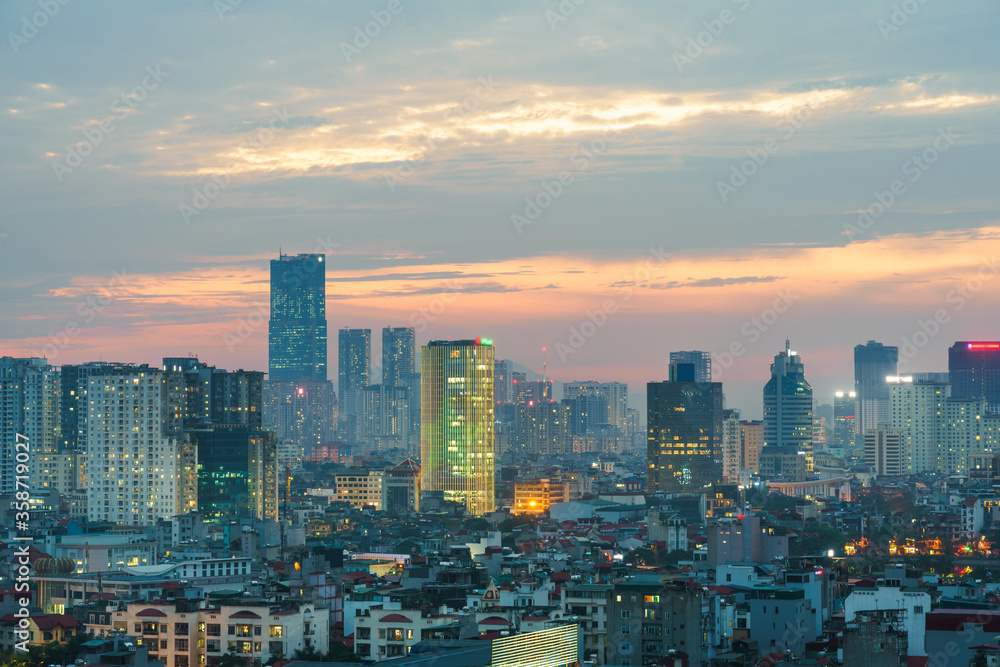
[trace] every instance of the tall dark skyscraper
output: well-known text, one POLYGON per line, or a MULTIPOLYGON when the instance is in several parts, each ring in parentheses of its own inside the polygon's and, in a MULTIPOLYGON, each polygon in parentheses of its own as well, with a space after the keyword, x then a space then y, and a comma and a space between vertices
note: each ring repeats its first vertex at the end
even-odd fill
POLYGON ((775 356, 771 368, 771 377, 763 391, 764 449, 760 455, 765 457, 767 447, 789 448, 805 454, 806 472, 811 472, 813 463, 812 440, 812 389, 804 376, 804 366, 799 355, 790 349, 790 342, 786 340, 786 349, 775 356))
POLYGON ((682 363, 694 364, 695 368, 695 381, 700 382, 712 382, 712 367, 711 353, 703 351, 677 351, 670 353, 669 360, 671 364, 682 363))
POLYGON ((855 444, 855 428, 856 392, 835 392, 833 423, 833 446, 844 449, 851 449, 855 444))
POLYGON ((710 382, 666 381, 647 383, 648 436, 647 445, 647 488, 649 492, 665 492, 669 493, 697 491, 723 481, 723 400, 722 383, 710 382))
POLYGON ((338 337, 338 355, 340 410, 341 417, 355 415, 360 417, 363 413, 363 389, 371 384, 371 330, 341 328, 338 337))
POLYGON ((415 372, 415 330, 411 327, 403 327, 397 328, 385 327, 382 331, 382 380, 381 384, 390 387, 398 387, 405 386, 404 376, 415 372))
POLYGON ((295 257, 283 254, 276 260, 271 260, 271 318, 269 324, 269 382, 327 381, 327 325, 325 311, 325 254, 300 254, 295 257))
POLYGON ((863 446, 863 435, 867 430, 874 429, 881 423, 888 423, 890 414, 890 388, 886 381, 887 376, 897 376, 898 348, 894 346, 887 346, 870 339, 866 345, 857 345, 854 352, 856 405, 855 418, 855 440, 857 445, 863 446))
POLYGON ((952 398, 972 399, 985 398, 990 412, 1000 414, 1000 342, 962 341, 955 343, 949 350, 949 378, 952 385, 952 398))

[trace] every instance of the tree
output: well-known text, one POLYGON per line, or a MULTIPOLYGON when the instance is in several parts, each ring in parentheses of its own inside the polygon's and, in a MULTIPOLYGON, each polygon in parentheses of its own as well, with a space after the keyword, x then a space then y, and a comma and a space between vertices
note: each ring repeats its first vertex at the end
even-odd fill
POLYGON ((464 526, 467 530, 474 531, 486 531, 490 530, 491 525, 486 519, 480 518, 469 518, 464 522, 464 526))
POLYGON ((330 641, 329 650, 325 657, 325 662, 361 662, 360 657, 350 648, 344 644, 338 641, 330 641))
POLYGON ((311 645, 304 648, 295 650, 291 658, 293 660, 299 660, 313 662, 318 662, 323 661, 323 657, 314 646, 311 645))

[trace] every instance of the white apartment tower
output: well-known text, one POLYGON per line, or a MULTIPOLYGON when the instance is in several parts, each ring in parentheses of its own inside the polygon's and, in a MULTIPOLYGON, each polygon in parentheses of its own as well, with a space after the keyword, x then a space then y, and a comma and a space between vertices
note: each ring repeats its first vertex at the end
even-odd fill
POLYGON ((89 521, 109 521, 120 525, 137 526, 153 525, 160 518, 168 519, 197 508, 197 446, 184 436, 182 427, 185 404, 185 382, 182 374, 146 368, 142 369, 124 369, 109 374, 92 376, 88 383, 87 497, 89 521))

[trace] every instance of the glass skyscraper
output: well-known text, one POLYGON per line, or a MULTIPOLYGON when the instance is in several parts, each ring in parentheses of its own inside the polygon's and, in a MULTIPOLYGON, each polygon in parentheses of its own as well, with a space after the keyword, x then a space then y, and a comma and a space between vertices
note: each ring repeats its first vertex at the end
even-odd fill
POLYGON ((667 381, 647 383, 648 436, 647 445, 647 490, 651 493, 696 492, 723 481, 723 402, 722 383, 714 382, 667 381))
POLYGON ((811 473, 813 465, 812 434, 812 388, 804 377, 804 368, 800 356, 790 349, 787 339, 785 350, 776 355, 771 366, 771 377, 763 391, 764 449, 760 456, 765 457, 768 447, 794 448, 795 452, 804 453, 807 473, 811 473))
POLYGON ((703 351, 677 351, 670 353, 669 360, 671 364, 682 363, 687 363, 694 364, 695 368, 695 381, 702 382, 712 382, 712 366, 711 353, 703 351))
POLYGON ((327 325, 325 313, 325 254, 301 254, 294 256, 281 254, 279 258, 270 262, 271 316, 269 324, 269 382, 327 381, 327 325))
POLYGON ((985 398, 987 402, 989 411, 994 414, 1000 412, 1000 342, 994 341, 985 342, 981 341, 961 341, 955 343, 949 350, 949 378, 952 385, 952 397, 967 399, 985 398))
POLYGON ((854 350, 856 406, 855 417, 855 441, 858 446, 863 446, 863 434, 870 429, 874 429, 880 424, 888 423, 890 407, 890 388, 886 381, 887 376, 897 376, 898 348, 894 346, 887 346, 870 339, 865 345, 857 345, 854 350))
POLYGON ((492 512, 495 506, 494 485, 495 464, 494 455, 494 349, 489 339, 432 341, 421 349, 421 455, 421 486, 425 493, 440 492, 445 499, 465 504, 469 512, 477 516, 492 512))

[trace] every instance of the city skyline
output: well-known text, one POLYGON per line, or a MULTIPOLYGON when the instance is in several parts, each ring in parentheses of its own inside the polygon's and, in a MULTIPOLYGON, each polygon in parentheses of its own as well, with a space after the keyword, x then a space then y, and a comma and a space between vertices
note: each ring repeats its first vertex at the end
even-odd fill
MULTIPOLYGON (((851 388, 850 347, 871 338, 901 348, 926 328, 939 330, 899 367, 902 372, 946 369, 948 344, 956 340, 992 340, 1000 227, 990 165, 996 149, 995 2, 921 3, 915 14, 892 18, 892 7, 852 0, 830 7, 777 8, 741 0, 713 8, 694 2, 589 4, 564 17, 557 3, 515 0, 440 21, 446 6, 432 1, 406 7, 361 48, 353 42, 383 4, 311 6, 307 17, 291 9, 242 3, 221 14, 203 2, 114 8, 115 20, 67 5, 32 37, 6 46, 11 66, 0 70, 0 128, 7 140, 0 168, 6 215, 0 225, 5 353, 22 358, 34 350, 56 364, 108 359, 151 363, 190 352, 227 368, 266 368, 267 262, 280 252, 326 254, 329 325, 338 328, 415 327, 419 342, 484 333, 499 341, 505 356, 540 372, 543 346, 552 378, 627 382, 638 405, 646 382, 665 378, 666 360, 655 375, 641 350, 739 350, 730 363, 712 363, 730 405, 756 415, 755 386, 781 341, 790 337, 807 356, 818 397, 851 388), (733 19, 718 36, 706 31, 724 7, 733 19), (157 25, 151 35, 122 34, 121 25, 157 25), (827 28, 818 36, 798 28, 818 21, 827 28), (130 55, 124 59, 105 57, 111 43, 130 55)), ((0 7, 0 17, 15 36, 38 6, 18 1, 0 7)))

